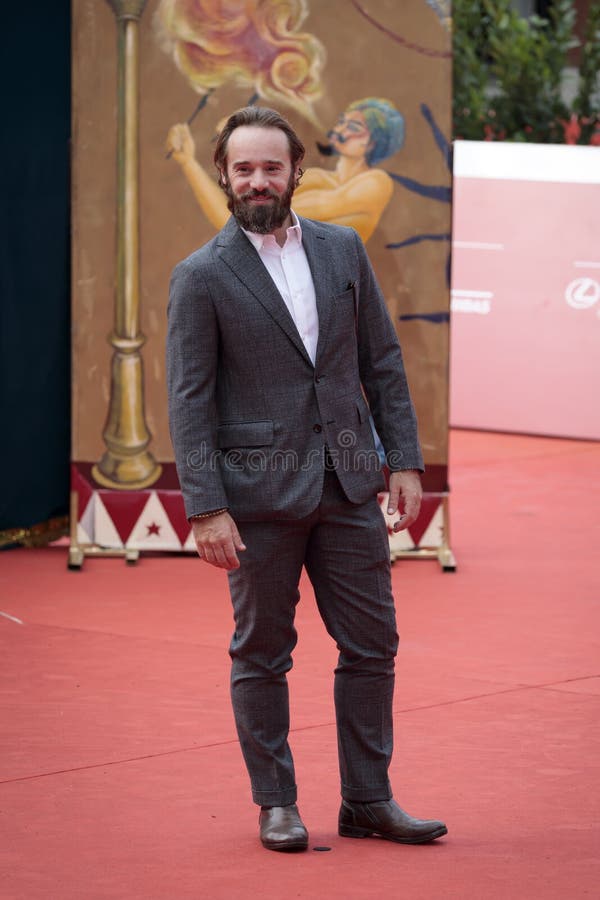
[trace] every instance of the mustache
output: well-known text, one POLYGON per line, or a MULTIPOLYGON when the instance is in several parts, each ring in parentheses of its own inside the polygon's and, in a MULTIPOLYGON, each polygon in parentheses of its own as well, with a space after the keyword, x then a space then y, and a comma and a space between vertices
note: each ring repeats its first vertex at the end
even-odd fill
POLYGON ((326 136, 330 142, 326 144, 320 142, 316 142, 317 149, 322 156, 329 157, 339 155, 339 152, 335 146, 331 143, 331 139, 335 138, 338 145, 344 144, 347 140, 347 139, 344 135, 339 133, 335 128, 328 131, 326 136))
POLYGON ((325 144, 320 142, 316 142, 317 149, 322 156, 329 157, 333 156, 338 155, 338 150, 330 144, 325 144))
POLYGON ((241 195, 241 200, 245 201, 253 199, 265 199, 269 198, 274 200, 278 199, 277 195, 267 189, 261 190, 261 191, 253 189, 241 195))

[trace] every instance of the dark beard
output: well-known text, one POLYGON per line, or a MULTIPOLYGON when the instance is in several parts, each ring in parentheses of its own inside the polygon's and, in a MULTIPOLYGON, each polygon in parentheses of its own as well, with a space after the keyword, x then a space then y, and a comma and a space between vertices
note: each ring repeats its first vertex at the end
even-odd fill
POLYGON ((281 198, 269 190, 259 191, 250 191, 238 197, 233 194, 229 181, 225 182, 224 189, 228 199, 228 207, 242 228, 253 233, 264 234, 269 234, 281 227, 290 213, 291 201, 295 187, 295 174, 292 172, 285 192, 281 198), (264 206, 251 206, 248 201, 256 197, 268 197, 272 199, 272 203, 264 206))

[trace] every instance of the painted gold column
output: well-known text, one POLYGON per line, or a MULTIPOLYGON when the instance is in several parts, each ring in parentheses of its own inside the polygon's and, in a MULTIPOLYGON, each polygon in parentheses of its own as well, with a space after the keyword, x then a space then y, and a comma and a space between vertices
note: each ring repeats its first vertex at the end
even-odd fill
POLYGON ((117 197, 117 268, 114 330, 109 339, 114 351, 111 366, 111 389, 108 413, 103 435, 107 450, 92 470, 94 479, 104 486, 123 489, 144 488, 154 483, 160 476, 161 468, 147 448, 152 438, 145 421, 143 381, 143 364, 140 350, 146 340, 139 329, 140 284, 139 259, 139 21, 148 0, 107 0, 116 15, 118 36, 117 197))

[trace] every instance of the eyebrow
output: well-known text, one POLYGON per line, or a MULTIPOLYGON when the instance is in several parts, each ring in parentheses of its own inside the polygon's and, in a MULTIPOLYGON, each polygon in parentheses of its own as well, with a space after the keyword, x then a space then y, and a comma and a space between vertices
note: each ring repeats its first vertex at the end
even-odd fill
MULTIPOLYGON (((236 160, 231 163, 233 168, 251 165, 256 164, 254 161, 248 160, 236 160)), ((264 165, 272 165, 281 166, 285 165, 284 161, 277 159, 268 159, 266 160, 260 160, 260 163, 264 165)))

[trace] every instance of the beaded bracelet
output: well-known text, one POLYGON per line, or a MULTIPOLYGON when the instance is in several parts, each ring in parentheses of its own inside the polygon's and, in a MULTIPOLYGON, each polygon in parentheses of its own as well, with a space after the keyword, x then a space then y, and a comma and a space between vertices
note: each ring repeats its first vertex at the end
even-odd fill
POLYGON ((197 514, 190 516, 190 520, 200 519, 212 517, 222 513, 228 511, 228 507, 224 507, 219 509, 208 512, 201 514, 197 514))

